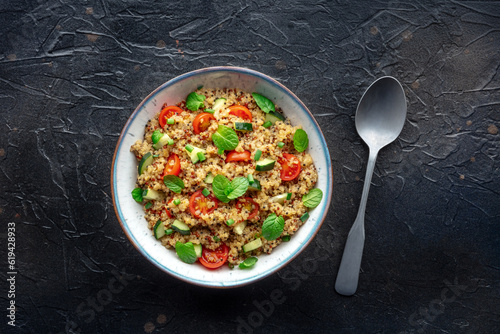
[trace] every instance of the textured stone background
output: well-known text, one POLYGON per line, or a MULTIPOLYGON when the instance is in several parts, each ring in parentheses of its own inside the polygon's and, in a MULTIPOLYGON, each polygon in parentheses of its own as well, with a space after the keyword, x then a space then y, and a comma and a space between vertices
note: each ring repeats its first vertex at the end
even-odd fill
POLYGON ((1 319, 0 332, 41 333, 305 333, 500 333, 500 248, 499 244, 500 200, 500 3, 496 1, 318 1, 163 1, 57 0, 19 1, 9 0, 0 2, 0 195, 1 319), (315 240, 298 258, 278 273, 250 286, 231 290, 211 290, 188 285, 161 272, 138 253, 123 234, 114 213, 110 192, 110 169, 114 148, 123 125, 137 104, 158 85, 186 71, 214 65, 234 65, 255 69, 275 78, 295 92, 312 111, 326 136, 333 163, 334 193, 329 216, 315 240), (408 96, 408 118, 400 138, 380 152, 367 207, 366 242, 358 293, 350 298, 338 296, 333 287, 347 233, 355 217, 362 189, 368 150, 356 133, 353 118, 360 95, 375 78, 391 74, 401 81, 408 96), (16 284, 17 328, 7 327, 7 228, 8 221, 17 223, 16 256, 18 271, 16 284))

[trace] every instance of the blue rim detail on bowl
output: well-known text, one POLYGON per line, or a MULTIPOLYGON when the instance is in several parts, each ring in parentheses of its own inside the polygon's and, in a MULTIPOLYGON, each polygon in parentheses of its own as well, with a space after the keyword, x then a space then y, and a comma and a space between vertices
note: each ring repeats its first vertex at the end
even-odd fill
POLYGON ((309 118, 315 126, 315 129, 318 133, 321 141, 323 152, 326 158, 327 164, 327 189, 332 189, 332 171, 331 160, 325 139, 321 130, 318 124, 306 106, 296 95, 283 85, 274 79, 257 71, 239 67, 232 67, 221 66, 200 69, 183 74, 172 79, 161 85, 146 97, 137 107, 129 118, 122 131, 118 140, 112 164, 112 194, 113 204, 121 226, 125 231, 129 239, 140 253, 160 269, 186 282, 206 287, 225 288, 237 287, 257 281, 266 277, 281 269, 289 262, 297 256, 300 252, 304 250, 318 232, 326 217, 331 201, 331 192, 329 192, 324 205, 321 208, 321 219, 317 228, 313 229, 307 237, 305 243, 286 258, 277 266, 257 275, 229 283, 208 281, 200 280, 196 280, 173 271, 163 265, 145 251, 130 230, 122 213, 121 208, 116 196, 117 192, 116 184, 114 181, 116 178, 116 167, 115 163, 118 159, 119 152, 123 142, 123 138, 128 132, 128 130, 141 109, 146 103, 155 98, 156 94, 164 88, 190 77, 202 73, 223 71, 230 72, 242 73, 260 78, 272 84, 276 85, 293 100, 297 102, 306 113, 309 118))

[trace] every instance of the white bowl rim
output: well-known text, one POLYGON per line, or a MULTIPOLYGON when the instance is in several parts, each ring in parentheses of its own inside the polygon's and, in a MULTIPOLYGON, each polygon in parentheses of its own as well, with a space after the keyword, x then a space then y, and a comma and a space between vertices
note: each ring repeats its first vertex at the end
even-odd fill
POLYGON ((246 68, 233 66, 214 66, 191 71, 180 75, 164 83, 153 91, 145 98, 140 103, 129 117, 121 132, 116 145, 112 161, 111 172, 111 188, 113 207, 121 227, 128 239, 141 254, 158 268, 167 273, 183 281, 200 286, 214 288, 233 288, 243 286, 257 281, 271 275, 284 267, 302 252, 314 238, 319 231, 328 213, 332 197, 332 187, 333 177, 331 160, 327 144, 322 131, 312 114, 303 102, 291 91, 281 83, 269 76, 254 70, 246 68), (277 86, 293 100, 298 103, 312 122, 320 135, 321 146, 325 155, 325 159, 327 167, 327 185, 326 204, 321 215, 316 227, 310 233, 306 241, 284 260, 274 267, 257 275, 244 279, 240 280, 229 285, 222 282, 216 282, 198 281, 171 270, 160 263, 146 251, 143 248, 133 235, 126 223, 121 211, 117 198, 117 192, 115 180, 117 155, 120 149, 124 137, 128 132, 130 126, 144 105, 163 89, 189 77, 208 72, 218 72, 220 71, 241 73, 252 76, 257 77, 277 86))

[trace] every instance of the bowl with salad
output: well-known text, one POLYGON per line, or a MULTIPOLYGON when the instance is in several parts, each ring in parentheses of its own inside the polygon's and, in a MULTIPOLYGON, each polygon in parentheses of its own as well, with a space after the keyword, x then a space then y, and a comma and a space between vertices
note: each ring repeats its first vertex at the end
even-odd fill
POLYGON ((315 236, 326 216, 331 199, 332 185, 332 172, 327 145, 319 127, 309 110, 291 91, 275 80, 261 73, 249 69, 233 67, 213 67, 190 72, 170 80, 152 92, 133 112, 122 131, 116 147, 111 174, 113 202, 118 219, 125 233, 140 253, 162 270, 182 280, 202 286, 223 288, 241 286, 263 278, 282 268, 301 252, 315 236))

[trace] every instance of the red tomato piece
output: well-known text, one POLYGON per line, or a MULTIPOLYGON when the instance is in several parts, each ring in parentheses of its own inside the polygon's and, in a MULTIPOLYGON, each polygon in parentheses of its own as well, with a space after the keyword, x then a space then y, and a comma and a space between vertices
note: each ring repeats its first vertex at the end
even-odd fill
POLYGON ((239 152, 233 151, 231 151, 227 153, 227 156, 225 162, 233 162, 246 161, 250 161, 251 159, 251 153, 248 151, 239 152))
POLYGON ((259 209, 260 209, 259 205, 251 198, 249 197, 245 197, 239 199, 236 205, 236 208, 241 211, 242 207, 244 207, 247 211, 251 212, 250 213, 248 217, 247 220, 250 220, 254 218, 259 214, 259 209))
POLYGON ((200 214, 209 214, 213 212, 218 206, 218 201, 214 196, 210 195, 206 197, 203 195, 202 190, 197 190, 190 198, 190 206, 189 206, 191 214, 196 218, 200 218, 200 214), (210 201, 214 204, 210 207, 208 205, 210 201))
POLYGON ((181 168, 180 160, 177 154, 173 153, 171 153, 168 158, 165 167, 164 166, 163 176, 168 175, 173 175, 177 176, 180 174, 181 168))
MULTIPOLYGON (((166 213, 169 218, 172 219, 174 217, 173 214, 170 210, 171 209, 165 208, 166 213)), ((169 204, 173 201, 173 197, 172 200, 171 198, 167 204, 169 204)))
POLYGON ((193 122, 193 128, 195 133, 198 134, 207 130, 207 129, 210 125, 210 121, 212 120, 216 120, 216 119, 212 114, 208 113, 199 113, 195 118, 193 122))
POLYGON ((229 252, 229 247, 223 243, 217 249, 213 250, 208 249, 203 247, 202 253, 202 257, 199 258, 200 263, 207 268, 211 269, 215 269, 221 267, 227 260, 229 252))
POLYGON ((283 157, 278 160, 278 163, 280 163, 282 168, 280 176, 283 181, 290 181, 296 178, 299 174, 301 170, 301 164, 297 157, 291 154, 283 153, 283 157))
POLYGON ((174 114, 178 115, 183 111, 182 109, 178 107, 173 105, 169 106, 164 105, 161 110, 159 118, 159 122, 161 127, 164 128, 167 123, 167 119, 171 118, 174 114))
POLYGON ((234 105, 229 107, 230 112, 229 113, 230 115, 234 115, 241 118, 246 120, 250 122, 252 122, 252 114, 247 107, 240 105, 234 105))

